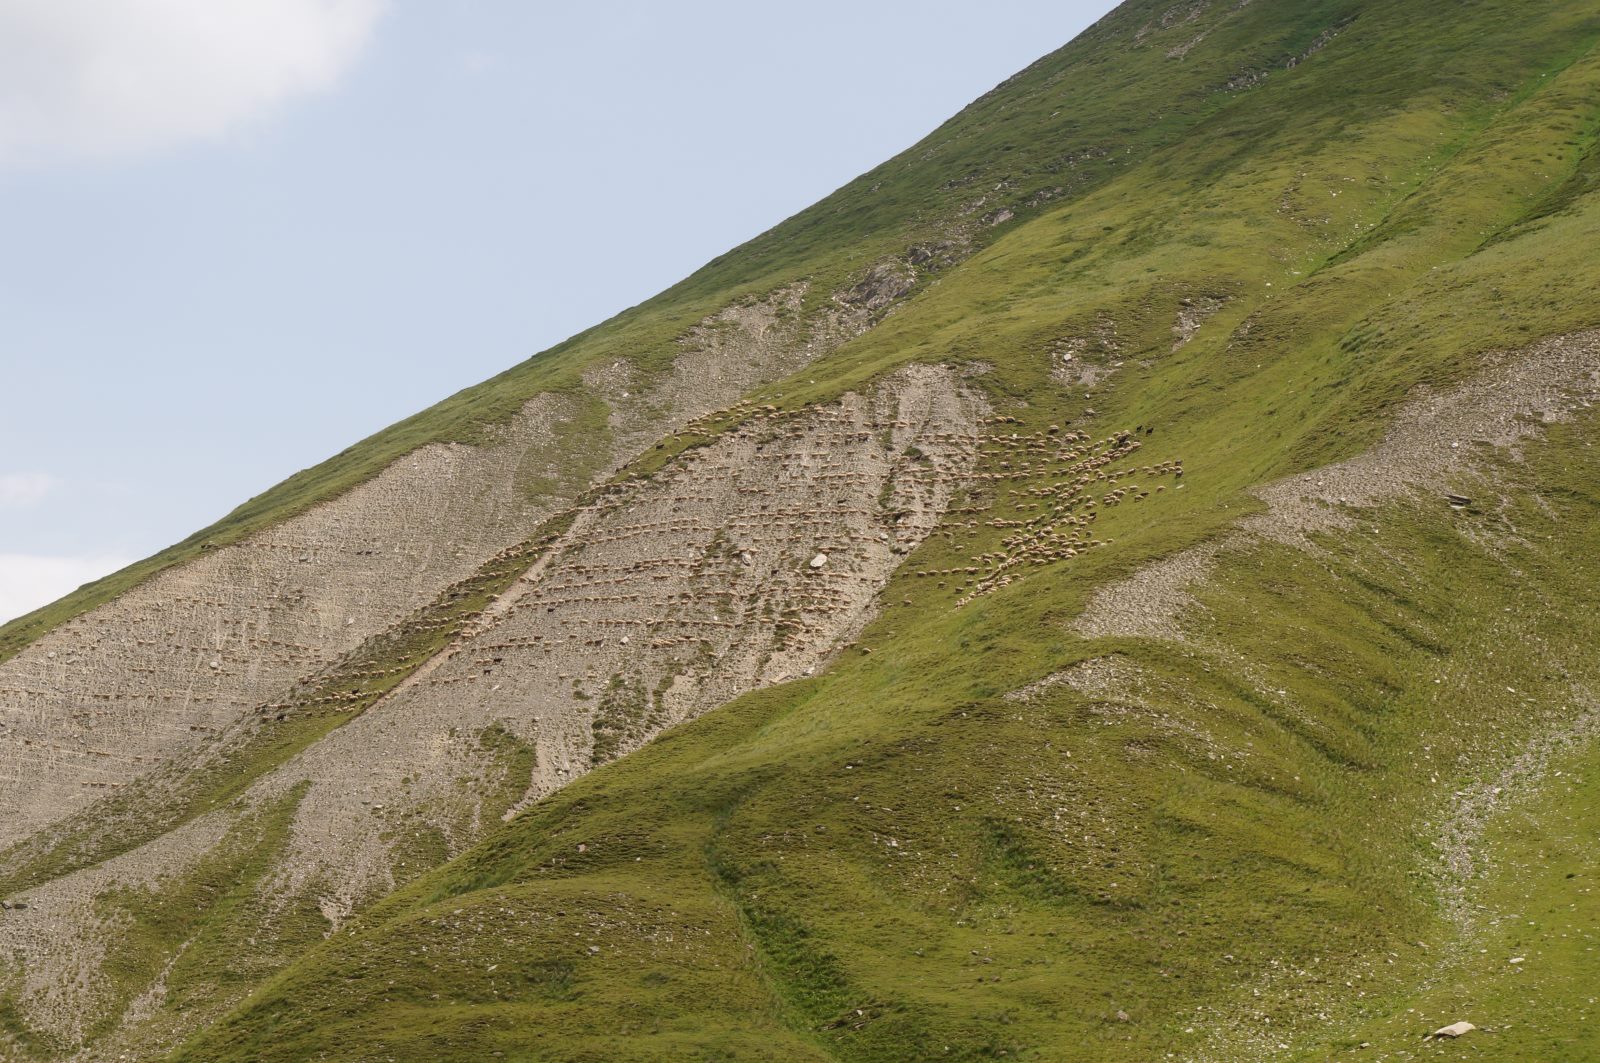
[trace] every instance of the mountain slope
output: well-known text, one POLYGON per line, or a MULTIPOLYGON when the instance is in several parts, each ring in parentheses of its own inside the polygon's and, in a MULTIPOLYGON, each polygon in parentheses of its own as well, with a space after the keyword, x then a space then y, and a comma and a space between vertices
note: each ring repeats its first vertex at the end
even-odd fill
POLYGON ((609 1059, 1317 1058, 1367 1042, 1396 1057, 1457 1018, 1496 1059, 1592 1055, 1595 643, 1600 348, 1595 246, 1600 16, 1589 4, 1229 3, 1129 3, 892 161, 651 302, 311 470, 160 559, 6 629, 9 849, 0 860, 8 1051, 30 1057, 609 1059))

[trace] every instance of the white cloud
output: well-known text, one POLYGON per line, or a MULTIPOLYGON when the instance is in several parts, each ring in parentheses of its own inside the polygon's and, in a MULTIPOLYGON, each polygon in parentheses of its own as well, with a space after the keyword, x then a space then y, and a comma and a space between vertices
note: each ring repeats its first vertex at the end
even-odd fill
POLYGON ((80 586, 125 567, 132 559, 108 555, 103 556, 67 557, 0 553, 0 624, 54 601, 80 586))
POLYGON ((0 0, 0 162, 32 162, 133 153, 180 142, 215 136, 294 97, 327 89, 357 60, 388 0, 0 0))
POLYGON ((0 509, 17 509, 35 505, 58 485, 56 478, 48 474, 38 473, 0 473, 0 509))

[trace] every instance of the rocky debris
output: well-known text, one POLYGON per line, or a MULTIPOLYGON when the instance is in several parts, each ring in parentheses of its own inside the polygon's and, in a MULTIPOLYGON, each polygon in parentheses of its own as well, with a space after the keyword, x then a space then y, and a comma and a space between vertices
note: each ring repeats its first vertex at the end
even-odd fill
POLYGON ((357 798, 384 803, 394 817, 432 823, 458 849, 477 837, 471 806, 462 811, 459 781, 485 771, 473 744, 449 739, 494 725, 534 749, 535 765, 523 800, 531 802, 673 725, 761 685, 809 673, 854 639, 875 609, 875 595, 902 558, 933 530, 953 494, 969 483, 984 410, 953 369, 914 366, 891 376, 873 393, 795 412, 761 411, 708 445, 690 450, 649 479, 629 482, 580 509, 542 568, 525 576, 495 604, 499 614, 395 692, 283 768, 267 785, 276 793, 305 777, 313 781, 297 817, 288 865, 275 888, 288 895, 324 882, 334 917, 388 884, 393 854, 382 825, 358 814, 357 798), (341 784, 359 763, 360 794, 341 784))
POLYGON ((1492 457, 1517 458, 1518 444, 1541 433, 1543 424, 1561 422, 1600 399, 1600 329, 1550 338, 1524 349, 1493 354, 1475 378, 1446 392, 1418 391, 1404 406, 1381 443, 1368 452, 1339 463, 1273 483, 1254 492, 1267 509, 1240 522, 1234 532, 1151 564, 1132 576, 1097 591, 1072 627, 1089 638, 1123 635, 1182 639, 1178 615, 1193 603, 1188 587, 1209 577, 1217 557, 1266 541, 1315 550, 1312 535, 1354 527, 1354 511, 1434 491, 1442 476, 1459 481, 1480 475, 1492 457), (1460 446, 1463 439, 1478 441, 1476 449, 1460 446))
POLYGON ((1207 33, 1201 33, 1187 41, 1169 48, 1165 54, 1168 59, 1182 59, 1205 39, 1207 33))
POLYGON ((731 405, 750 390, 790 374, 864 330, 868 323, 855 313, 832 308, 805 320, 802 312, 808 285, 799 282, 779 288, 762 297, 741 300, 704 319, 678 339, 679 351, 669 372, 648 379, 639 373, 632 362, 624 358, 590 368, 583 376, 587 392, 602 397, 609 407, 608 424, 614 440, 612 460, 601 471, 607 475, 666 435, 688 428, 697 419, 731 405))
POLYGON ((1210 0, 1188 0, 1165 10, 1160 15, 1141 25, 1134 33, 1135 43, 1142 44, 1150 36, 1159 31, 1190 23, 1200 18, 1210 6, 1210 0))
POLYGON ((1200 295, 1181 299, 1178 313, 1171 330, 1173 337, 1172 350, 1176 351, 1193 339, 1205 321, 1223 308, 1231 297, 1226 295, 1200 295))
POLYGON ((542 396, 480 446, 433 444, 409 454, 371 480, 274 527, 159 573, 114 601, 64 623, 0 666, 0 849, 61 820, 173 758, 191 753, 213 736, 426 604, 477 566, 478 560, 521 540, 551 506, 530 499, 517 480, 528 449, 547 446, 567 400, 542 396))
MULTIPOLYGON (((1015 190, 1015 181, 1009 176, 995 183, 986 191, 974 198, 963 203, 957 210, 958 218, 966 219, 978 216, 989 206, 989 210, 976 220, 982 225, 1003 210, 1008 209, 1003 206, 995 207, 990 206, 993 199, 1007 195, 1015 190)), ((971 222, 957 222, 955 231, 964 240, 971 240, 971 222)))
POLYGON ((847 305, 871 311, 882 310, 911 291, 915 283, 915 273, 902 263, 892 259, 871 266, 862 280, 838 297, 839 301, 847 305))
POLYGON ((1097 592, 1082 615, 1074 623, 1073 628, 1087 637, 1127 636, 1179 640, 1183 637, 1180 623, 1183 613, 1194 603, 1189 588, 1207 578, 1224 548, 1221 544, 1202 544, 1145 566, 1129 577, 1097 592))
POLYGON ((1235 92, 1254 88, 1269 79, 1276 70, 1291 70, 1324 49, 1354 21, 1353 17, 1341 21, 1324 30, 1300 53, 1284 56, 1262 68, 1255 68, 1242 71, 1229 78, 1218 91, 1235 92))
POLYGON ((739 398, 762 385, 784 378, 873 327, 886 309, 913 289, 919 262, 932 270, 960 259, 966 248, 947 241, 914 246, 903 259, 891 259, 872 267, 858 283, 834 295, 819 311, 805 312, 808 284, 799 282, 780 287, 760 297, 746 297, 705 318, 678 338, 679 351, 668 373, 649 378, 642 376, 631 361, 622 358, 590 368, 583 376, 587 393, 604 398, 609 407, 608 424, 613 437, 612 460, 601 468, 602 475, 610 474, 668 434, 699 429, 707 416, 743 405, 739 398))
MULTIPOLYGON (((1087 659, 1003 695, 1007 701, 1025 705, 1043 700, 1064 686, 1087 699, 1090 714, 1106 723, 1136 719, 1159 732, 1183 743, 1191 750, 1213 758, 1226 751, 1226 745, 1199 721, 1209 717, 1211 709, 1197 701, 1191 689, 1147 672, 1123 655, 1110 655, 1087 659)), ((1063 750, 1063 757, 1071 759, 1071 751, 1063 750)))
POLYGON ((1442 1027, 1434 1031, 1428 1036, 1433 1039, 1456 1039, 1477 1029, 1475 1025, 1466 1021, 1461 1021, 1442 1027))
POLYGON ((32 1029, 71 1045, 81 1040, 98 1015, 114 1014, 119 1005, 115 987, 94 973, 107 954, 106 925, 106 897, 128 890, 152 891, 191 870, 199 859, 223 842, 229 827, 228 813, 217 811, 201 816, 142 847, 30 889, 27 903, 11 901, 7 918, 0 919, 0 955, 5 956, 9 991, 32 1029))
POLYGON ((809 562, 809 567, 813 570, 820 570, 827 564, 829 559, 827 553, 817 553, 809 562))
POLYGON ((1325 48, 1351 24, 1355 21, 1355 15, 1340 21, 1320 32, 1307 48, 1297 55, 1285 60, 1285 69, 1291 69, 1305 61, 1325 48))
POLYGON ((1116 654, 1085 660, 1069 668, 1055 672, 1004 695, 1008 701, 1026 704, 1036 701, 1058 687, 1067 686, 1079 692, 1093 696, 1101 696, 1130 689, 1138 682, 1139 670, 1125 658, 1116 654))
POLYGON ((952 264, 961 258, 965 250, 964 245, 955 241, 946 240, 912 245, 906 252, 905 259, 911 266, 935 269, 952 264))
POLYGON ((1270 71, 1257 71, 1253 70, 1239 73, 1228 79, 1223 85, 1220 91, 1231 92, 1237 92, 1247 90, 1265 82, 1270 76, 1270 71))
POLYGON ((669 372, 646 377, 625 357, 593 366, 583 374, 586 392, 605 399, 612 440, 610 460, 599 467, 600 478, 611 474, 669 434, 686 431, 717 431, 724 426, 706 423, 719 413, 749 413, 754 407, 740 397, 759 387, 783 378, 870 330, 881 318, 883 311, 913 289, 919 264, 932 271, 959 260, 968 248, 953 241, 941 241, 912 247, 902 259, 890 259, 868 271, 864 279, 812 312, 805 310, 809 284, 797 281, 759 296, 747 296, 706 317, 678 338, 679 351, 669 372))
POLYGON ((1121 368, 1122 362, 1113 360, 1120 356, 1123 350, 1115 322, 1109 315, 1101 312, 1087 331, 1061 338, 1051 343, 1048 351, 1052 377, 1060 384, 1070 387, 1094 388, 1121 368))

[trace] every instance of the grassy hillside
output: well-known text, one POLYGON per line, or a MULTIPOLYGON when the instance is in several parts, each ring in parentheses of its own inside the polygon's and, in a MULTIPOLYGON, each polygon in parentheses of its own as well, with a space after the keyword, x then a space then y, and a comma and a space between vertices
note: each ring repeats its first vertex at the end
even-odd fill
MULTIPOLYGON (((49 629, 124 592, 162 569, 197 556, 204 544, 226 545, 369 479, 398 457, 428 442, 479 440, 486 425, 504 423, 537 393, 577 393, 584 367, 621 357, 652 373, 670 365, 678 337, 697 322, 740 297, 810 278, 813 304, 857 279, 874 263, 917 247, 984 246, 1007 230, 1006 213, 1022 220, 1115 182, 1125 195, 1131 186, 1123 177, 1161 149, 1206 147, 1210 167, 1225 167, 1263 135, 1288 144, 1315 145, 1357 112, 1419 107, 1418 93, 1449 107, 1475 108, 1478 120, 1512 89, 1526 91, 1531 64, 1559 62, 1553 42, 1582 40, 1583 12, 1556 13, 1530 32, 1511 11, 1478 11, 1471 22, 1422 11, 1362 27, 1366 47, 1411 58, 1394 68, 1367 62, 1356 81, 1297 64, 1320 51, 1363 15, 1367 4, 1322 0, 1310 4, 1126 3, 1074 41, 1010 79, 913 147, 648 302, 415 415, 265 492, 178 544, 0 628, 0 661, 49 629), (1283 82, 1294 84, 1302 128, 1284 129, 1269 100, 1283 82), (1471 71, 1450 68, 1473 44, 1468 25, 1505 41, 1500 51, 1473 50, 1471 71), (1228 141, 1208 144, 1207 122, 1228 114, 1228 141), (1166 54, 1204 34, 1179 60, 1166 54), (1256 77, 1253 88, 1229 88, 1256 77)), ((1427 136, 1432 117, 1415 116, 1416 127, 1393 130, 1396 137, 1427 136)))
POLYGON ((676 333, 734 294, 806 275, 827 293, 876 260, 969 220, 977 248, 869 334, 758 397, 789 406, 824 400, 910 361, 974 362, 1005 424, 985 444, 986 481, 884 591, 885 612, 827 674, 744 697, 581 779, 315 946, 175 1054, 179 1060, 368 1059, 1321 1059, 1368 1044, 1379 1059, 1444 1052, 1421 1036, 1459 1018, 1483 1027, 1451 1049, 1503 1060, 1600 1056, 1594 1025, 1595 675, 1592 587, 1600 584, 1600 425, 1590 412, 1544 429, 1517 452, 1481 447, 1488 478, 1342 513, 1347 525, 1303 544, 1258 541, 1220 557, 1176 638, 1080 636, 1072 625, 1098 590, 1260 514, 1259 486, 1370 451, 1423 384, 1439 392, 1480 374, 1486 353, 1600 325, 1600 198, 1594 184, 1600 111, 1600 13, 1589 3, 1128 3, 1075 43, 1013 78, 918 146, 644 306, 366 443, 235 515, 242 529, 360 477, 419 440, 465 434, 543 387, 570 387, 584 360, 622 349, 652 365, 676 333), (1092 532, 1110 545, 1020 570, 1019 579, 965 604, 964 570, 1030 520, 1064 466, 1023 456, 1055 426, 1141 442, 1128 467, 1183 462, 1182 480, 1139 474, 1148 498, 1100 508, 1092 532))

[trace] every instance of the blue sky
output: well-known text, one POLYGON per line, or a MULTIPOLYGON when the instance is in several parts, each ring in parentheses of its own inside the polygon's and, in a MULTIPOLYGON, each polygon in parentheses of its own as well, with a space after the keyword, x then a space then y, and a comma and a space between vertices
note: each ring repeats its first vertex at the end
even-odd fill
POLYGON ((1070 39, 1113 5, 1092 1, 815 0, 801 7, 726 2, 545 4, 523 0, 0 0, 0 621, 179 539, 294 471, 651 295, 904 148, 994 84, 1070 39))

